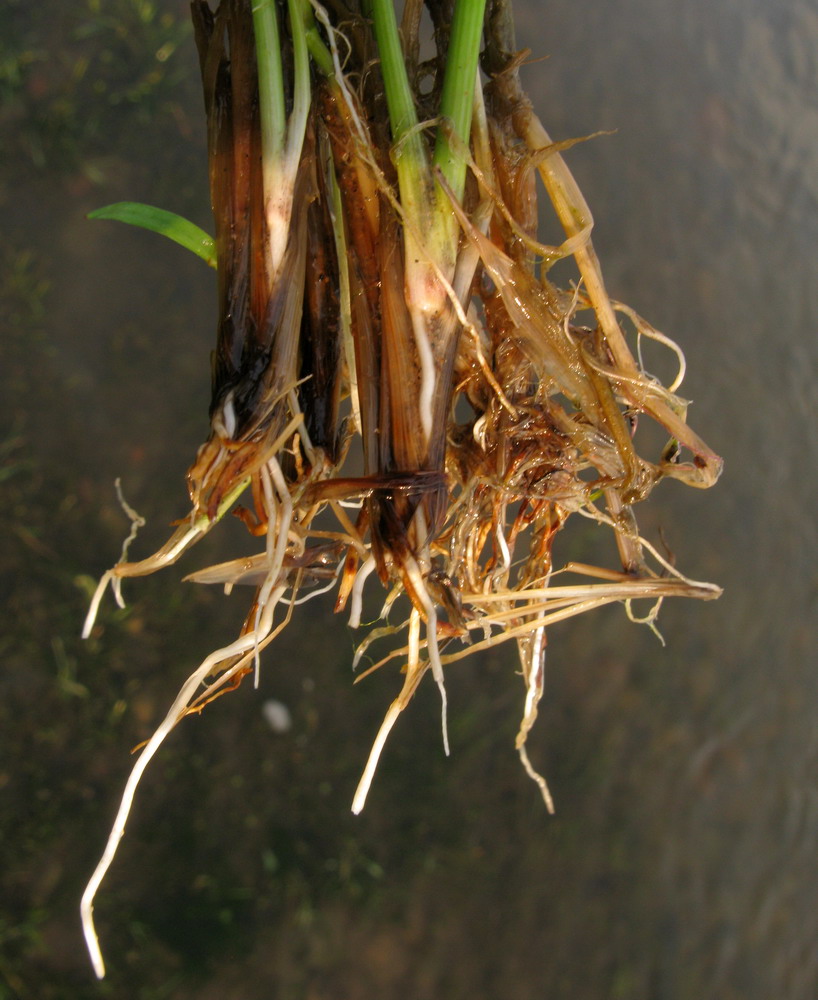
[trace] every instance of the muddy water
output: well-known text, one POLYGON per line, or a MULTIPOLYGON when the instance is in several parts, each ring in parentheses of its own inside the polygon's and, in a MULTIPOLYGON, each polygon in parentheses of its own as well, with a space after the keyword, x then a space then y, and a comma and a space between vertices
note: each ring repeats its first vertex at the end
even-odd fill
MULTIPOLYGON (((353 689, 349 669, 352 639, 325 607, 310 606, 267 660, 260 693, 243 689, 180 729, 151 775, 98 910, 116 996, 365 998, 731 998, 812 1000, 818 990, 815 848, 818 829, 815 468, 818 457, 814 268, 818 123, 814 101, 818 16, 808 4, 614 1, 579 17, 575 3, 517 4, 520 42, 549 58, 525 69, 525 80, 546 125, 556 138, 618 130, 572 150, 570 160, 597 218, 596 241, 610 289, 683 344, 692 424, 727 460, 717 490, 693 495, 670 483, 659 489, 641 522, 665 534, 685 572, 726 588, 717 604, 666 606, 661 620, 666 648, 614 610, 554 629, 550 637, 548 694, 532 753, 550 778, 559 812, 548 819, 511 750, 522 691, 506 654, 460 669, 450 682, 453 759, 441 759, 434 692, 422 693, 396 731, 365 814, 353 820, 347 808, 372 735, 399 679, 384 675, 353 689), (260 708, 265 698, 283 701, 294 719, 290 732, 272 734, 260 708)), ((111 483, 120 474, 130 502, 150 517, 145 549, 184 508, 183 473, 203 433, 214 300, 211 277, 203 265, 149 236, 82 220, 91 207, 126 197, 161 203, 208 225, 203 133, 190 40, 172 56, 179 68, 147 122, 116 104, 116 144, 83 134, 76 165, 36 166, 21 134, 53 89, 69 86, 54 67, 31 79, 4 119, 17 136, 0 191, 13 258, 31 252, 5 313, 3 435, 16 472, 3 479, 3 590, 10 627, 2 691, 4 830, 4 906, 3 973, 11 997, 92 996, 74 905, 105 834, 128 763, 126 750, 145 737, 188 668, 236 630, 243 604, 180 584, 184 570, 128 586, 128 615, 109 613, 91 647, 75 640, 85 601, 80 579, 115 560, 124 528, 111 483)), ((76 56, 77 36, 31 18, 17 25, 21 44, 76 56)), ((247 543, 227 526, 210 557, 247 543)), ((170 29, 160 23, 144 33, 155 52, 170 29)))

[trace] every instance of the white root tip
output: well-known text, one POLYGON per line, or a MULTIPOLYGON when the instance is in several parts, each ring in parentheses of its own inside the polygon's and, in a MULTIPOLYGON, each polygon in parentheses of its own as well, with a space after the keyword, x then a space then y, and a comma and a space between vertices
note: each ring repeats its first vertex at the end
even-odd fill
POLYGON ((444 752, 447 757, 450 756, 450 748, 448 735, 447 712, 447 697, 442 675, 437 682, 441 697, 442 704, 441 707, 441 721, 444 752))
POLYGON ((108 570, 103 575, 99 581, 93 596, 91 602, 83 627, 81 635, 82 639, 87 639, 90 635, 95 623, 102 597, 109 583, 112 579, 112 571, 108 570))
POLYGON ((376 569, 376 563, 374 557, 370 555, 364 562, 359 569, 353 583, 351 598, 349 624, 350 628, 359 628, 362 612, 363 592, 363 587, 367 577, 376 569))
POLYGON ((555 813, 555 809, 553 799, 549 787, 545 778, 534 769, 531 763, 526 750, 525 745, 521 743, 518 747, 518 753, 524 768, 529 777, 538 785, 548 813, 552 815, 555 813))
POLYGON ((402 709, 401 699, 397 698, 390 706, 373 743, 368 760, 354 796, 351 810, 354 815, 360 814, 365 805, 367 796, 379 761, 380 756, 389 734, 395 723, 402 709))
POLYGON ((450 748, 448 734, 447 711, 447 697, 444 680, 444 673, 437 638, 437 620, 436 609, 427 592, 425 592, 427 617, 427 646, 433 675, 441 696, 441 717, 442 737, 445 755, 450 757, 450 748))
POLYGON ((93 906, 92 901, 97 887, 89 885, 82 897, 81 906, 81 920, 83 932, 91 961, 96 977, 101 980, 105 977, 105 967, 93 919, 93 906))

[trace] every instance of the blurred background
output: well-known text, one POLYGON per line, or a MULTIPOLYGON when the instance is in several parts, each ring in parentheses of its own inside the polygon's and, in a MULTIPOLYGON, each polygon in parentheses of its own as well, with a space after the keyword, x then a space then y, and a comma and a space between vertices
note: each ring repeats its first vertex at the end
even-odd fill
POLYGON ((96 984, 81 941, 77 901, 108 835, 134 745, 148 737, 189 670, 239 628, 246 600, 180 583, 185 572, 248 547, 240 526, 226 524, 181 566, 126 585, 127 611, 106 602, 93 640, 77 638, 96 576, 116 560, 127 526, 113 488, 119 476, 128 501, 149 519, 138 552, 148 552, 186 510, 185 471, 207 431, 208 358, 215 327, 215 281, 200 260, 156 236, 84 217, 93 208, 124 198, 162 205, 210 229, 203 112, 186 4, 172 0, 5 0, 0 41, 0 380, 0 645, 0 998, 34 998, 456 1000, 461 998, 813 1000, 818 993, 818 734, 816 476, 818 429, 815 251, 818 240, 818 8, 811 2, 620 0, 579 6, 568 0, 516 2, 519 44, 534 51, 523 77, 543 122, 556 139, 615 129, 567 155, 597 220, 595 240, 610 290, 683 345, 691 424, 727 461, 720 484, 705 494, 664 483, 640 515, 641 525, 664 534, 685 573, 726 588, 718 603, 666 603, 660 621, 666 648, 614 607, 551 629, 546 698, 529 748, 556 796, 557 816, 549 817, 512 749, 524 694, 510 647, 449 671, 452 758, 441 755, 437 691, 423 687, 392 735, 365 813, 353 818, 348 806, 375 731, 400 679, 384 670, 353 689, 350 668, 354 637, 327 605, 309 604, 266 655, 259 692, 248 685, 182 724, 150 767, 96 912, 110 978, 96 984), (286 706, 292 724, 277 733, 262 709, 271 699, 286 706))

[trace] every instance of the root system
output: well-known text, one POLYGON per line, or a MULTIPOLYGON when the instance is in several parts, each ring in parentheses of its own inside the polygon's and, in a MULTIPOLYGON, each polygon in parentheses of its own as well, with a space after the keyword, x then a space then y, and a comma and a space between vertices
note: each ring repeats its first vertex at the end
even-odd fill
MULTIPOLYGON (((311 71, 309 104, 283 243, 271 254, 270 202, 264 178, 254 35, 249 2, 224 0, 215 12, 198 0, 193 7, 207 114, 219 292, 218 341, 213 355, 210 432, 188 473, 191 511, 163 548, 142 562, 118 561, 101 582, 84 630, 91 632, 103 591, 128 577, 146 575, 175 562, 231 510, 260 542, 259 553, 197 572, 187 578, 202 583, 256 588, 240 637, 212 654, 192 673, 134 766, 106 851, 82 901, 86 935, 99 975, 103 967, 91 914, 93 897, 122 836, 136 785, 150 759, 179 720, 258 668, 264 650, 308 598, 335 588, 337 610, 359 627, 365 594, 381 585, 390 622, 362 636, 356 659, 383 650, 368 672, 388 666, 402 674, 402 684, 376 736, 351 808, 362 810, 387 736, 428 671, 440 690, 447 750, 445 671, 455 661, 501 643, 514 643, 522 678, 518 755, 552 809, 548 786, 529 761, 525 746, 542 694, 547 629, 553 624, 613 602, 652 601, 651 625, 665 597, 716 598, 718 587, 689 579, 640 534, 634 510, 665 477, 699 488, 716 483, 722 462, 687 425, 687 402, 676 394, 684 367, 680 349, 630 309, 609 299, 591 240, 592 216, 562 156, 573 142, 553 142, 521 89, 509 7, 501 0, 487 6, 469 143, 448 137, 467 169, 462 197, 434 164, 435 196, 454 240, 449 258, 430 245, 435 235, 408 202, 397 178, 403 144, 395 145, 372 25, 357 0, 315 5, 310 40, 323 57, 311 71), (554 539, 580 518, 597 521, 615 538, 618 566, 554 565, 554 539), (668 389, 641 367, 635 347, 642 337, 660 342, 680 359, 680 376, 668 389), (538 181, 565 232, 561 245, 545 246, 537 241, 538 181), (642 454, 640 430, 648 420, 664 428, 669 443, 655 454, 642 454), (552 284, 550 268, 568 257, 576 262, 575 280, 565 289, 552 284)), ((420 0, 407 0, 401 26, 404 60, 418 114, 417 134, 432 154, 444 83, 451 3, 426 0, 434 29, 434 56, 420 61, 420 0)), ((287 41, 281 43, 285 69, 298 61, 287 41)), ((290 86, 286 108, 298 102, 290 86)))

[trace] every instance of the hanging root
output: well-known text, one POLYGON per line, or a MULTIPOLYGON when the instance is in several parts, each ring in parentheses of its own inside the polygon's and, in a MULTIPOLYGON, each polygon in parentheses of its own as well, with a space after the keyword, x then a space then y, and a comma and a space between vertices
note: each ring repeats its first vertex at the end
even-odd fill
POLYGON ((147 766, 166 738, 195 703, 203 683, 213 673, 219 671, 218 683, 222 686, 245 671, 249 662, 257 656, 259 648, 272 636, 274 612, 286 589, 284 585, 268 588, 265 582, 267 597, 256 618, 256 626, 227 646, 210 654, 188 678, 182 686, 165 717, 139 755, 125 786, 119 807, 103 854, 89 881, 81 900, 81 912, 83 931, 96 974, 100 979, 106 974, 93 918, 93 902, 98 889, 114 858, 131 810, 136 790, 147 766))

